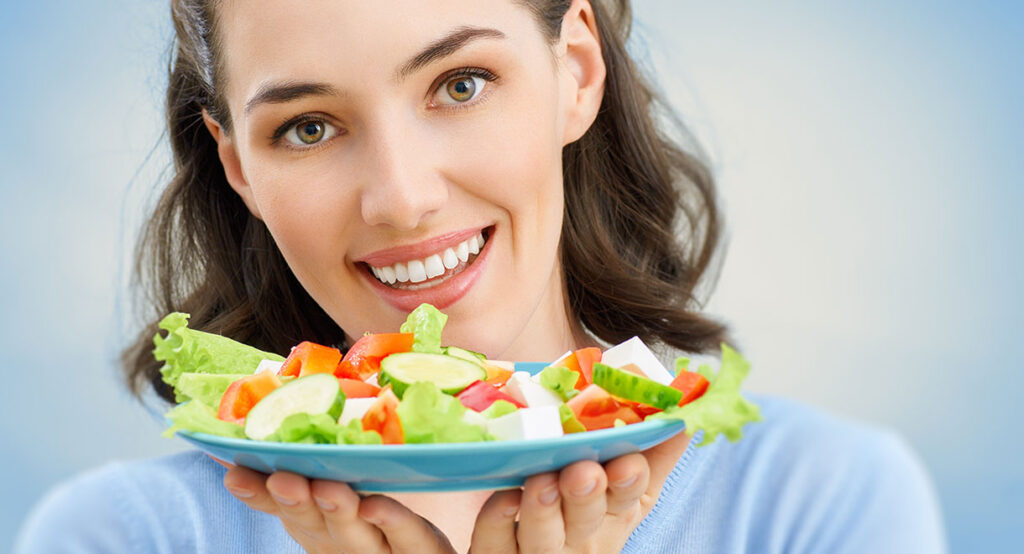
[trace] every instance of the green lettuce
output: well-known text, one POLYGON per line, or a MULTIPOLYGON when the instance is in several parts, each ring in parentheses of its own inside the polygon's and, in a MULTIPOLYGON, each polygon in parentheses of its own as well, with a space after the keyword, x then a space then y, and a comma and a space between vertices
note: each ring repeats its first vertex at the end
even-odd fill
POLYGON ((700 398, 681 407, 674 407, 648 417, 654 419, 660 418, 679 419, 686 421, 686 432, 692 436, 698 430, 704 430, 704 437, 699 446, 713 443, 720 433, 733 442, 742 438, 742 428, 745 423, 761 420, 759 408, 739 394, 740 385, 750 370, 750 364, 737 352, 723 343, 721 366, 717 376, 708 365, 702 365, 697 371, 709 381, 708 389, 700 398))
POLYGON ((337 444, 337 437, 341 429, 334 418, 324 413, 312 415, 302 412, 290 415, 284 419, 276 431, 264 439, 268 441, 315 444, 337 444))
POLYGON ((165 416, 173 425, 164 431, 163 436, 172 437, 176 431, 182 430, 234 438, 246 438, 241 425, 220 420, 213 408, 199 401, 191 401, 178 405, 167 412, 165 416))
POLYGON ((585 427, 578 419, 573 411, 567 404, 564 403, 559 405, 559 413, 564 434, 568 434, 587 431, 585 427))
POLYGON ((228 387, 233 382, 252 374, 210 374, 186 372, 179 375, 175 389, 176 396, 180 398, 196 400, 216 409, 220 405, 221 398, 228 387))
POLYGON ((539 383, 546 388, 556 393, 565 401, 573 397, 580 392, 575 389, 576 382, 581 376, 576 372, 568 368, 553 366, 549 366, 540 372, 539 377, 539 383))
POLYGON ((447 316, 430 304, 424 303, 419 306, 409 314, 406 321, 400 326, 400 333, 414 333, 414 342, 412 350, 415 352, 441 354, 441 338, 442 330, 447 320, 447 316))
POLYGON ((513 412, 519 409, 516 405, 506 400, 498 399, 482 412, 479 412, 487 419, 494 419, 513 412))
MULTIPOLYGON (((189 314, 174 311, 158 323, 159 328, 167 331, 167 337, 162 337, 158 332, 154 337, 154 355, 157 360, 164 362, 164 366, 160 369, 164 382, 175 388, 182 373, 232 374, 253 373, 261 360, 268 359, 282 362, 284 358, 276 354, 265 352, 220 335, 189 329, 187 325, 189 314)), ((181 402, 188 399, 176 392, 176 401, 181 402)))
POLYGON ((345 426, 339 426, 339 430, 335 440, 339 444, 383 444, 381 435, 376 431, 372 430, 366 431, 363 430, 361 420, 357 419, 353 419, 345 426))
POLYGON ((462 419, 466 409, 458 399, 443 393, 431 382, 415 382, 406 389, 397 409, 406 443, 443 443, 485 441, 491 438, 481 426, 468 423, 462 419))

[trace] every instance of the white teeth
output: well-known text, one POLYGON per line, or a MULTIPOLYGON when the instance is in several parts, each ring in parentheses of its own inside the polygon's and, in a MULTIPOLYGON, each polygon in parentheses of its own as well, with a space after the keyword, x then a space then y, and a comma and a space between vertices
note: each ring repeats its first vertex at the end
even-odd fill
POLYGON ((419 260, 413 260, 408 263, 408 271, 410 282, 417 283, 427 280, 427 276, 423 262, 419 260))
POLYGON ((400 262, 395 264, 394 263, 394 267, 397 281, 401 282, 405 282, 409 281, 409 276, 406 265, 400 262))
POLYGON ((445 272, 445 268, 439 255, 435 254, 430 256, 426 259, 424 264, 427 278, 433 278, 441 275, 445 272))
POLYGON ((457 266, 460 262, 453 249, 448 247, 443 254, 443 264, 446 269, 451 269, 457 266))
POLYGON ((410 260, 406 262, 397 262, 392 265, 384 267, 369 266, 372 273, 378 280, 389 284, 410 282, 418 283, 444 275, 447 270, 451 270, 468 261, 469 256, 479 254, 485 243, 484 234, 480 233, 452 247, 447 248, 442 252, 431 255, 423 260, 410 260))

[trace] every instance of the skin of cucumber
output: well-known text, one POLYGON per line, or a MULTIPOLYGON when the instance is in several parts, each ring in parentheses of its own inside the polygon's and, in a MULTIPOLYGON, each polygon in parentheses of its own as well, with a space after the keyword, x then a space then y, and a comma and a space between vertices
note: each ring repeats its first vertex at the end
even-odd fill
POLYGON ((652 380, 630 372, 599 363, 595 363, 593 367, 593 382, 611 394, 629 400, 649 405, 663 410, 677 405, 682 398, 682 392, 652 380))
MULTIPOLYGON (((252 414, 255 410, 258 418, 261 412, 266 409, 269 404, 265 405, 262 411, 259 406, 267 399, 276 394, 279 394, 289 387, 294 387, 296 383, 301 383, 305 387, 310 385, 310 383, 303 381, 310 378, 322 380, 327 387, 332 382, 337 388, 337 393, 333 402, 326 412, 315 412, 318 413, 326 413, 330 416, 335 419, 339 417, 344 406, 345 396, 341 390, 336 378, 332 375, 328 374, 316 374, 296 379, 283 385, 269 394, 251 409, 246 419, 245 432, 246 436, 255 440, 261 440, 273 433, 276 429, 272 430, 268 434, 256 439, 248 432, 252 414), (330 377, 330 381, 324 378, 330 377)), ((305 410, 299 410, 284 415, 281 419, 281 422, 290 415, 297 413, 301 413, 305 410)), ((311 415, 316 413, 305 411, 311 415)))

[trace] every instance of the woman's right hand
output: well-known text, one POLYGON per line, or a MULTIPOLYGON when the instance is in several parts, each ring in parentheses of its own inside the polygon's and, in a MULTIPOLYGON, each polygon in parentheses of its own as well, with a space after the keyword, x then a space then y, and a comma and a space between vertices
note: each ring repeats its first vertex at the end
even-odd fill
POLYGON ((308 552, 313 554, 346 552, 351 553, 450 553, 454 551, 446 537, 430 523, 393 499, 378 494, 362 498, 344 483, 324 480, 310 480, 294 473, 279 471, 269 476, 246 468, 223 464, 230 469, 224 477, 224 484, 228 491, 251 508, 279 517, 286 531, 308 552))

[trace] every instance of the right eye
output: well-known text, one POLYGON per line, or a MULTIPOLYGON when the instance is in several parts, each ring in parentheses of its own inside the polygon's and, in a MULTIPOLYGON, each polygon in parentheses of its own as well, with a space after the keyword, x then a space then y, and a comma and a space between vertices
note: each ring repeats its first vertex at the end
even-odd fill
POLYGON ((322 119, 305 119, 294 124, 286 130, 283 136, 287 141, 293 145, 301 147, 310 146, 331 138, 337 134, 338 130, 335 126, 322 119))

